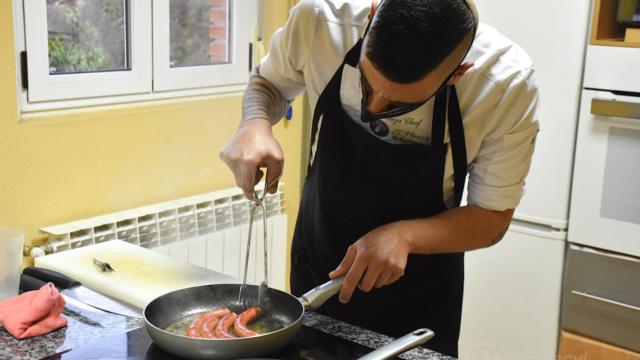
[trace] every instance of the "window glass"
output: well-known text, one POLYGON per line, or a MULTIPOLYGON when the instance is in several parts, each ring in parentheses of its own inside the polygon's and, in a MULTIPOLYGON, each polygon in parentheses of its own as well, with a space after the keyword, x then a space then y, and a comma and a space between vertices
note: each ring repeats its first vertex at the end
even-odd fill
POLYGON ((130 69, 128 55, 128 41, 127 18, 128 1, 124 0, 47 0, 48 53, 49 57, 49 75, 63 74, 125 70, 130 69))
POLYGON ((170 0, 170 67, 206 65, 229 63, 231 59, 229 54, 230 22, 229 6, 230 0, 170 0))

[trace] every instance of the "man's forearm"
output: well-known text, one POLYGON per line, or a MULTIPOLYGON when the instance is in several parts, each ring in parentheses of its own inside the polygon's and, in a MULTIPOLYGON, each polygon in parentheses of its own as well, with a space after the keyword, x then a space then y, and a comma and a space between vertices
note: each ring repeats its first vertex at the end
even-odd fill
POLYGON ((459 252, 491 246, 499 241, 505 233, 510 223, 514 210, 498 211, 492 211, 476 206, 465 206, 448 210, 436 216, 429 218, 409 220, 399 222, 403 236, 410 244, 412 253, 426 254, 459 252))
POLYGON ((273 125, 277 123, 285 114, 289 104, 280 94, 276 88, 267 80, 260 76, 257 67, 251 74, 248 85, 243 96, 243 110, 241 126, 250 121, 258 119, 263 119, 268 121, 273 125))

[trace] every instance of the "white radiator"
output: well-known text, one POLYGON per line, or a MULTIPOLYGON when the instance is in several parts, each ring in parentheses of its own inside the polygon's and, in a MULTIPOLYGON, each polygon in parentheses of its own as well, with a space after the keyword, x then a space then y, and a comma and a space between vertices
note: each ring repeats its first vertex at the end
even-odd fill
MULTIPOLYGON (((72 222, 39 229, 50 236, 46 248, 52 253, 117 239, 129 242, 199 266, 240 278, 242 276, 248 233, 248 202, 240 190, 236 188, 222 190, 72 222)), ((287 253, 287 217, 284 213, 285 204, 282 183, 276 194, 266 195, 268 252, 269 256, 268 280, 271 287, 285 290, 287 253)), ((248 275, 248 283, 259 283, 264 277, 263 253, 264 249, 262 236, 263 230, 261 209, 256 209, 248 275)), ((256 188, 263 188, 259 183, 256 188)))

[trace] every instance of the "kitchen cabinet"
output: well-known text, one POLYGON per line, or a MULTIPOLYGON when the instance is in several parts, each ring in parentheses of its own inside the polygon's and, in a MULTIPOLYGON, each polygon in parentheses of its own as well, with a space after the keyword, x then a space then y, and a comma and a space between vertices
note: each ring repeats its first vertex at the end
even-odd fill
POLYGON ((566 331, 561 331, 558 359, 565 359, 604 360, 640 360, 640 353, 633 352, 628 350, 582 336, 566 331))

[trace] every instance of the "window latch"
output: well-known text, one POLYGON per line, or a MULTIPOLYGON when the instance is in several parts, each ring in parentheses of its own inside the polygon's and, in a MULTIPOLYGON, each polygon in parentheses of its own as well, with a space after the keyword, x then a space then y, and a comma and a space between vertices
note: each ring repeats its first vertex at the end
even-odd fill
POLYGON ((25 51, 21 51, 20 54, 20 62, 21 80, 21 84, 23 89, 27 90, 28 88, 28 77, 27 56, 27 52, 25 51))
POLYGON ((250 42, 249 45, 249 50, 248 55, 249 59, 248 63, 249 71, 250 73, 253 69, 253 43, 250 42))

